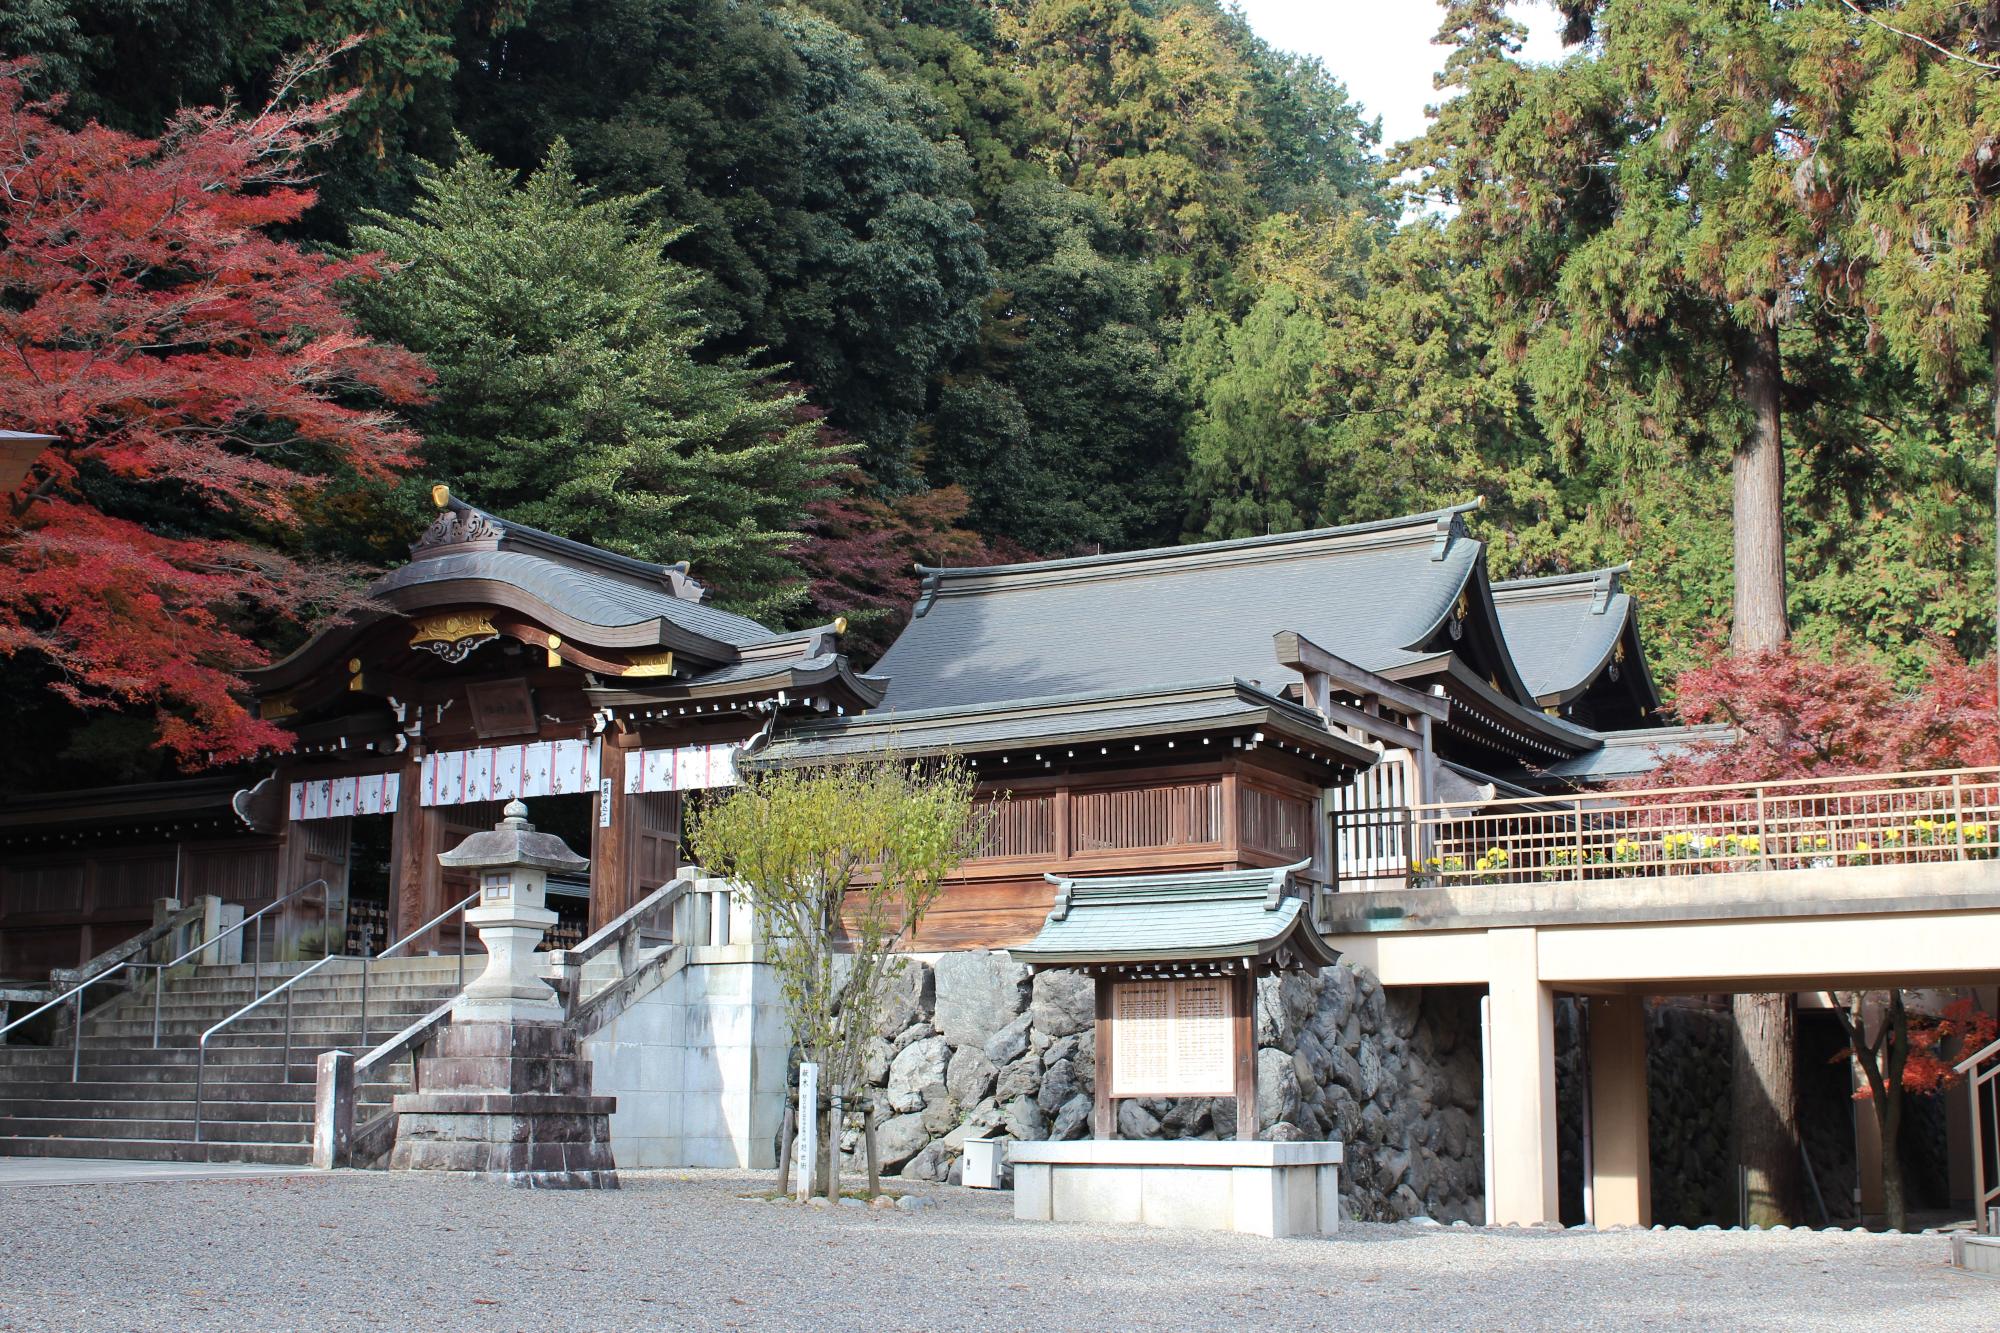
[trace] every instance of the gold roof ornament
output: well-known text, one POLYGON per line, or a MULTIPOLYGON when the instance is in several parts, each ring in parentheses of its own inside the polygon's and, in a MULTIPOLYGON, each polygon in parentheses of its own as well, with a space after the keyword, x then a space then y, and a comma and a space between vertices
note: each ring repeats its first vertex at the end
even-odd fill
POLYGON ((635 653, 631 655, 631 664, 621 673, 621 677, 661 677, 672 676, 674 669, 674 653, 670 650, 648 653, 635 653))
POLYGON ((437 509, 442 510, 446 508, 451 498, 451 492, 448 485, 440 483, 434 485, 431 489, 431 498, 434 505, 437 509))
POLYGON ((447 612, 414 620, 411 647, 431 651, 447 662, 456 663, 464 661, 475 649, 498 638, 499 634, 487 616, 470 612, 447 612))

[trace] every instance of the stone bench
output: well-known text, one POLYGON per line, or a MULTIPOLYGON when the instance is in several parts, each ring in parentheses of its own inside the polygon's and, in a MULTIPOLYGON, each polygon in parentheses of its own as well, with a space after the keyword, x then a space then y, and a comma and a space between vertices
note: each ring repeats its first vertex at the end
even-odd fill
POLYGON ((1006 1150, 1014 1175, 1015 1217, 1020 1220, 1134 1224, 1240 1232, 1272 1237, 1334 1234, 1338 1223, 1338 1172, 1344 1156, 1341 1142, 1080 1140, 1015 1142, 1006 1150))

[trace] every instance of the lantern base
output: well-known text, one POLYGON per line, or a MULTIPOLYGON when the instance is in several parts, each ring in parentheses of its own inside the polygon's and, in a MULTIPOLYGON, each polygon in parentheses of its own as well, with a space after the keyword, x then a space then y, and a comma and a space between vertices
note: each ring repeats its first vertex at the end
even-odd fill
POLYGON ((618 1188, 608 1123, 617 1099, 591 1095, 591 1062, 579 1054, 577 1040, 560 1022, 455 1021, 439 1035, 431 1054, 420 1057, 417 1084, 424 1092, 396 1096, 397 1134, 390 1169, 456 1171, 485 1176, 516 1187, 545 1189, 618 1188))

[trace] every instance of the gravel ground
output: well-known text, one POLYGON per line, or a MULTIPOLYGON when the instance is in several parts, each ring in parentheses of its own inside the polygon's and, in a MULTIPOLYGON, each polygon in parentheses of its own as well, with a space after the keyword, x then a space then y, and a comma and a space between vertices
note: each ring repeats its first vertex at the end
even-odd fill
POLYGON ((533 1194, 457 1177, 343 1173, 327 1176, 85 1186, 0 1192, 0 1329, 587 1329, 800 1327, 867 1330, 947 1328, 1202 1328, 1259 1324, 1329 1328, 1835 1328, 1993 1329, 2000 1326, 2000 1283, 1951 1272, 1945 1238, 1811 1233, 1559 1232, 1349 1224, 1337 1239, 1274 1241, 1228 1235, 1013 1222, 1010 1196, 925 1187, 932 1210, 802 1209, 741 1198, 764 1178, 722 1173, 627 1173, 621 1192, 533 1194))

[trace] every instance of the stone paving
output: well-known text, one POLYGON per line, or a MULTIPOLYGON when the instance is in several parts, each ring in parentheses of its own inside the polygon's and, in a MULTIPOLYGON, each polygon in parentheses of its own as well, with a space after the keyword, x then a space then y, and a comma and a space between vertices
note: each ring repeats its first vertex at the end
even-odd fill
POLYGON ((1950 1271, 1945 1239, 1813 1233, 1556 1232, 1352 1224, 1334 1239, 1273 1241, 1230 1235, 1014 1223, 1008 1195, 923 1186, 924 1209, 802 1208, 741 1198, 765 1179, 730 1173, 627 1173, 620 1192, 529 1193, 456 1177, 345 1172, 329 1175, 162 1181, 0 1191, 0 1329, 811 1329, 1282 1328, 1873 1328, 1990 1329, 2000 1325, 2000 1283, 1950 1271))

